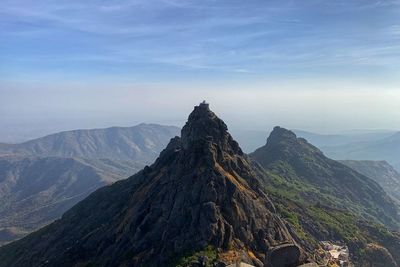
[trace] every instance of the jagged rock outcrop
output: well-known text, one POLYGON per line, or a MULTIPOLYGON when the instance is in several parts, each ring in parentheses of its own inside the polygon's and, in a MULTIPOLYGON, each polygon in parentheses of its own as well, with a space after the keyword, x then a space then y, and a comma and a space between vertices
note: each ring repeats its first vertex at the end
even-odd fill
POLYGON ((268 252, 265 259, 265 266, 269 267, 288 266, 297 266, 299 262, 295 259, 297 259, 300 257, 300 253, 301 253, 300 249, 297 245, 293 244, 283 244, 270 249, 268 252))
POLYGON ((260 266, 267 253, 271 252, 267 261, 274 261, 275 255, 283 245, 298 248, 294 254, 291 249, 284 264, 274 266, 294 266, 305 261, 306 255, 302 249, 297 246, 295 240, 283 221, 276 215, 274 205, 263 191, 258 170, 253 168, 251 163, 227 131, 227 127, 209 108, 206 103, 195 107, 182 131, 182 138, 174 137, 154 164, 128 179, 100 189, 71 209, 61 219, 21 240, 0 248, 0 266, 47 266, 160 266, 177 265, 182 262, 183 256, 207 249, 219 252, 214 260, 218 262, 218 254, 229 253, 236 250, 246 254, 253 264, 260 266))

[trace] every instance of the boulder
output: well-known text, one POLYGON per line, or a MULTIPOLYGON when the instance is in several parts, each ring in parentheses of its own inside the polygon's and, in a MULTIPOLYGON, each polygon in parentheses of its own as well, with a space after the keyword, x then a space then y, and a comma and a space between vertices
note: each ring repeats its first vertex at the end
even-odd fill
POLYGON ((300 249, 297 245, 293 244, 283 244, 275 247, 274 247, 268 251, 267 256, 266 254, 265 266, 270 267, 295 267, 299 265, 300 257, 300 249))

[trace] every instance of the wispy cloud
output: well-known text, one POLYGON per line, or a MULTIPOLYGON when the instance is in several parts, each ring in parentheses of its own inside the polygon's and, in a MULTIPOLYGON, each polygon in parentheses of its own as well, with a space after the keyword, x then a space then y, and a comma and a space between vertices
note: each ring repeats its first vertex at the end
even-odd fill
POLYGON ((9 62, 8 66, 1 66, 0 73, 10 76, 19 72, 42 72, 43 76, 52 69, 57 68, 67 72, 86 73, 90 75, 98 75, 111 69, 125 73, 134 69, 138 77, 178 77, 183 70, 194 74, 198 73, 200 78, 217 77, 219 72, 225 80, 228 74, 236 75, 256 74, 262 77, 278 74, 284 76, 308 72, 317 75, 332 74, 332 67, 338 73, 370 76, 371 67, 395 71, 400 57, 397 44, 400 34, 398 16, 394 15, 399 6, 397 1, 368 1, 364 0, 348 1, 342 0, 336 1, 308 0, 301 3, 289 0, 273 1, 206 0, 202 1, 164 0, 117 0, 108 2, 67 0, 56 1, 40 0, 33 2, 26 0, 15 1, 4 0, 0 12, 0 38, 8 41, 0 43, 0 59, 9 62))

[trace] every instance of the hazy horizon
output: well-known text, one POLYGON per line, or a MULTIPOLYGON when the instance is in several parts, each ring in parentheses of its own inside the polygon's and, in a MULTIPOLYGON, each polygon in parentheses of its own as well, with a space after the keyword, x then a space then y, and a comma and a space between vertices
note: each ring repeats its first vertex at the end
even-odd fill
POLYGON ((291 90, 246 92, 232 90, 228 92, 221 91, 182 95, 177 102, 167 100, 172 89, 165 91, 140 93, 141 100, 135 99, 138 94, 130 89, 126 89, 119 92, 112 91, 112 96, 104 92, 95 97, 97 101, 90 101, 90 96, 86 96, 80 91, 80 96, 75 99, 65 91, 66 95, 39 95, 34 91, 22 93, 26 96, 17 99, 7 100, 8 94, 1 100, 1 113, 7 115, 0 118, 0 122, 3 127, 0 131, 0 142, 19 142, 61 131, 80 129, 103 128, 115 126, 127 127, 143 123, 154 123, 182 127, 193 107, 203 99, 209 102, 212 109, 225 121, 232 132, 257 130, 267 132, 277 125, 290 129, 295 129, 324 134, 332 134, 358 130, 372 131, 377 130, 399 131, 400 119, 400 111, 397 107, 400 102, 400 97, 396 91, 376 92, 340 92, 333 90, 308 92, 291 90), (36 98, 36 103, 26 103, 24 107, 15 104, 20 102, 26 97, 26 102, 36 98))
POLYGON ((63 130, 117 126, 130 126, 143 122, 182 126, 193 107, 204 99, 211 103, 212 109, 225 120, 230 129, 266 130, 278 125, 291 129, 298 129, 322 133, 332 133, 358 129, 380 129, 399 130, 400 120, 400 65, 400 1, 343 0, 335 1, 310 0, 304 1, 239 1, 117 0, 105 3, 98 1, 19 1, 4 0, 0 11, 1 37, 0 50, 0 142, 19 141, 63 130))
MULTIPOLYGON (((151 120, 130 119, 125 116, 120 116, 116 115, 106 118, 98 119, 88 118, 84 116, 79 118, 56 118, 42 117, 35 120, 22 122, 18 121, 9 124, 4 123, 2 124, 8 126, 0 129, 0 143, 18 143, 60 132, 74 130, 97 129, 115 127, 129 127, 136 126, 143 123, 148 124, 157 124, 169 126, 183 127, 192 108, 185 105, 187 112, 183 111, 183 107, 175 107, 175 113, 183 116, 177 119, 151 120)), ((329 123, 325 124, 326 127, 316 128, 312 127, 305 127, 307 120, 292 124, 288 123, 279 123, 279 117, 268 120, 261 120, 258 122, 254 119, 249 123, 239 124, 244 119, 237 119, 240 114, 232 112, 217 112, 221 109, 215 109, 211 103, 211 109, 226 122, 228 129, 234 136, 254 132, 260 133, 265 132, 265 139, 275 126, 279 126, 296 131, 303 131, 317 134, 338 135, 350 135, 365 134, 382 132, 398 132, 400 128, 350 128, 332 128, 329 123)), ((140 111, 138 115, 133 118, 140 118, 140 111)), ((287 118, 290 119, 290 114, 286 114, 287 118)), ((247 116, 251 116, 247 112, 247 116)))

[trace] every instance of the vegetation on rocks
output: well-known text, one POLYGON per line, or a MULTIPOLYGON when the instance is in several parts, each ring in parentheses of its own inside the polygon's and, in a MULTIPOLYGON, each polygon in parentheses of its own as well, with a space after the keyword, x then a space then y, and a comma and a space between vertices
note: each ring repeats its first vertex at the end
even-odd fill
POLYGON ((278 213, 290 223, 297 236, 303 237, 299 242, 312 249, 318 246, 318 241, 325 240, 338 240, 343 241, 350 246, 353 258, 359 265, 365 256, 367 244, 375 242, 388 249, 389 253, 396 254, 399 248, 399 243, 393 242, 397 238, 395 233, 386 229, 390 228, 395 230, 399 227, 398 212, 396 206, 379 185, 372 180, 335 161, 326 158, 318 149, 307 143, 304 139, 298 138, 290 131, 277 127, 271 134, 266 145, 252 153, 251 157, 261 164, 265 172, 264 181, 264 187, 277 208, 278 213))

